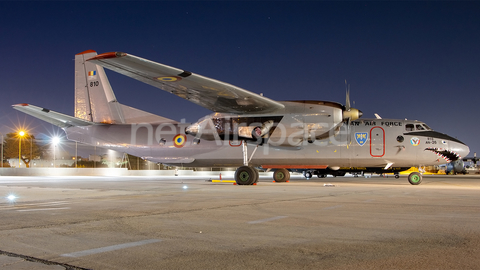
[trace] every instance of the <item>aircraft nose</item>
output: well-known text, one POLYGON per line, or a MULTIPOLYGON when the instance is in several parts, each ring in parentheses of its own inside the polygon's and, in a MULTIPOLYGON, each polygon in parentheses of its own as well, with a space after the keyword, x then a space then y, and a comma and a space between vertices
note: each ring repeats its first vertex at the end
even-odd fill
POLYGON ((455 143, 451 143, 450 146, 451 150, 456 153, 461 157, 465 157, 469 154, 470 150, 468 146, 466 144, 454 142, 455 143))
POLYGON ((465 157, 469 154, 470 150, 468 146, 467 145, 463 145, 461 146, 460 147, 459 154, 461 157, 465 157))

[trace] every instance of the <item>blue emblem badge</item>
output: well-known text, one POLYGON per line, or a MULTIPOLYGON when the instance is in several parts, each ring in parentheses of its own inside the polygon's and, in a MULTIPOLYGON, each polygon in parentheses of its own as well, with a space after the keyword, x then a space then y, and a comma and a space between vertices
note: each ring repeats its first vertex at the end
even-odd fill
POLYGON ((354 134, 356 142, 361 146, 362 146, 367 142, 368 138, 368 133, 366 132, 358 132, 354 134))

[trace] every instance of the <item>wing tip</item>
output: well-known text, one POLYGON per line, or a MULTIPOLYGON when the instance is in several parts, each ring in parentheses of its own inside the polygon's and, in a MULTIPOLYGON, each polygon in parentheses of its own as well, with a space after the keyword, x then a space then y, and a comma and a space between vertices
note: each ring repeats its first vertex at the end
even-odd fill
POLYGON ((100 54, 89 59, 86 61, 95 60, 105 59, 116 58, 123 57, 127 55, 126 53, 122 52, 110 52, 106 53, 100 54))
POLYGON ((89 53, 98 53, 96 51, 92 50, 88 50, 84 51, 80 53, 76 54, 77 55, 81 55, 89 53))
POLYGON ((26 103, 21 103, 19 104, 15 104, 11 106, 16 107, 18 107, 23 106, 21 107, 28 106, 30 105, 26 103))

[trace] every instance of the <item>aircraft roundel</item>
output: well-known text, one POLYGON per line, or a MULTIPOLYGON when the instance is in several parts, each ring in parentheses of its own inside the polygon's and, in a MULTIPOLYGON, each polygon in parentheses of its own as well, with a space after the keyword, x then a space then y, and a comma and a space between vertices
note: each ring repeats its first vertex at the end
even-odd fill
POLYGON ((173 140, 174 144, 175 147, 179 148, 183 147, 187 139, 185 135, 181 134, 177 134, 174 138, 173 140))
POLYGON ((416 137, 412 137, 410 141, 413 146, 418 146, 420 143, 420 139, 416 137))
POLYGON ((181 78, 176 76, 167 76, 163 77, 158 77, 157 80, 165 82, 173 82, 181 80, 181 78))

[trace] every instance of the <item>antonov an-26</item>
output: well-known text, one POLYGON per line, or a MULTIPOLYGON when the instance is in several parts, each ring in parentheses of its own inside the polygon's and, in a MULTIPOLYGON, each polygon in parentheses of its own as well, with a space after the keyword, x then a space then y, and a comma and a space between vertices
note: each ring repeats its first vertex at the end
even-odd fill
MULTIPOLYGON (((258 168, 274 171, 274 180, 278 182, 288 181, 292 170, 303 171, 307 178, 316 173, 320 178, 328 174, 341 175, 350 172, 394 173, 398 178, 398 173, 413 166, 419 167, 451 163, 457 171, 463 170, 462 156, 469 154, 469 147, 457 139, 432 130, 424 123, 418 121, 391 119, 361 119, 362 112, 350 106, 348 90, 345 105, 327 101, 275 101, 230 84, 121 52, 111 52, 98 55, 95 51, 89 50, 75 55, 75 117, 66 115, 28 104, 12 105, 18 110, 63 128, 69 140, 123 152, 148 160, 176 166, 197 167, 238 167, 235 173, 235 181, 242 185, 251 185, 258 181, 258 168), (104 67, 164 90, 213 111, 193 124, 178 122, 121 104, 117 100, 104 71, 104 67)), ((413 172, 408 177, 410 184, 420 184, 423 175, 413 172)))

